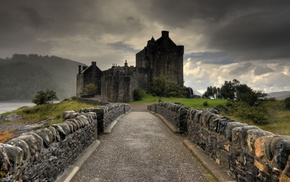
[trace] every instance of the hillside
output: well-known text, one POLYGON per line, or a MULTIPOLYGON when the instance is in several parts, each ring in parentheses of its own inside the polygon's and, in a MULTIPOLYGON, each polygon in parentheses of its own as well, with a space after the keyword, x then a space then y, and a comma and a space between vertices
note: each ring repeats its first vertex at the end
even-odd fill
POLYGON ((76 75, 78 71, 78 65, 83 64, 78 62, 73 61, 54 56, 42 56, 34 54, 25 55, 19 54, 14 54, 12 58, 0 59, 0 101, 19 100, 30 100, 34 97, 36 92, 47 88, 56 91, 57 95, 59 99, 67 98, 75 95, 76 91, 76 75))
POLYGON ((290 97, 290 91, 284 91, 280 92, 275 92, 267 94, 270 96, 268 97, 273 97, 280 100, 284 99, 288 97, 290 97))

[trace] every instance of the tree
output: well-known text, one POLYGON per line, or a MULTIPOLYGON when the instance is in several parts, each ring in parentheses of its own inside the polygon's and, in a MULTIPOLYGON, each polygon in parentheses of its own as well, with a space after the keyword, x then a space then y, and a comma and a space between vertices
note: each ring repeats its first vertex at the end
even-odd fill
POLYGON ((225 81, 220 90, 221 97, 225 99, 229 99, 233 100, 235 97, 235 89, 234 84, 230 81, 225 81))
POLYGON ((56 95, 56 92, 52 91, 53 90, 46 89, 45 91, 41 90, 42 91, 38 91, 36 95, 32 101, 34 103, 37 105, 44 105, 42 104, 52 103, 54 99, 55 100, 57 100, 58 99, 56 95))
POLYGON ((260 104, 264 99, 264 98, 268 95, 260 91, 256 91, 249 87, 245 84, 240 84, 235 87, 236 91, 236 99, 237 101, 241 101, 247 103, 249 106, 260 105, 260 104))
POLYGON ((139 101, 142 100, 142 99, 145 95, 145 91, 142 89, 135 89, 133 93, 133 96, 135 101, 139 101))
POLYGON ((162 97, 160 96, 165 96, 166 85, 166 81, 164 77, 155 77, 153 80, 151 88, 151 93, 156 95, 157 96, 162 97))

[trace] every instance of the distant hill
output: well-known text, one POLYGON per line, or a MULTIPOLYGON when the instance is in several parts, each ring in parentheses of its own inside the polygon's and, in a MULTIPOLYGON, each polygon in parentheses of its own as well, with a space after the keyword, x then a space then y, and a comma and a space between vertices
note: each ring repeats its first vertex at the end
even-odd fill
POLYGON ((42 56, 34 54, 25 55, 23 54, 14 54, 12 58, 0 59, 0 101, 17 100, 31 100, 35 95, 37 91, 46 89, 47 88, 56 91, 57 95, 59 99, 68 98, 75 95, 76 91, 76 75, 78 72, 78 65, 84 65, 78 62, 54 56, 42 56))
POLYGON ((280 91, 282 92, 278 92, 268 93, 269 97, 273 97, 277 99, 281 99, 281 100, 286 98, 289 97, 290 97, 290 91, 280 91))

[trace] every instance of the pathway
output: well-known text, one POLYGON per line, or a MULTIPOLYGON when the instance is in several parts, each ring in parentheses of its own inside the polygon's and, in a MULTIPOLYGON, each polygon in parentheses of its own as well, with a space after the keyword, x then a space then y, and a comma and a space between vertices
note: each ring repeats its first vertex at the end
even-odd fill
POLYGON ((189 151, 182 144, 184 137, 172 133, 163 123, 158 117, 148 112, 133 111, 122 118, 114 128, 111 134, 103 135, 100 136, 101 143, 97 149, 82 166, 79 171, 71 181, 76 182, 112 181, 125 181, 123 182, 136 181, 197 181, 201 182, 210 181, 203 175, 208 173, 200 167, 189 151))

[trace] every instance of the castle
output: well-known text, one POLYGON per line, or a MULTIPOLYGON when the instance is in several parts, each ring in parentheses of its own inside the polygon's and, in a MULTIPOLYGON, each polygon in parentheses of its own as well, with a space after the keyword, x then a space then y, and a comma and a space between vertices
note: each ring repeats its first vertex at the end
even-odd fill
POLYGON ((133 94, 134 90, 139 88, 147 90, 154 78, 159 77, 164 77, 166 81, 183 87, 184 80, 183 79, 183 64, 184 46, 180 45, 177 45, 170 39, 168 31, 162 31, 162 36, 156 40, 152 37, 147 43, 146 47, 136 54, 136 67, 129 66, 126 60, 123 66, 113 65, 109 70, 102 71, 97 67, 96 62, 92 62, 92 66, 79 66, 79 70, 77 76, 77 96, 82 97, 84 94, 84 88, 87 84, 94 83, 96 87, 95 95, 105 101, 114 102, 129 102, 133 100, 133 94))

